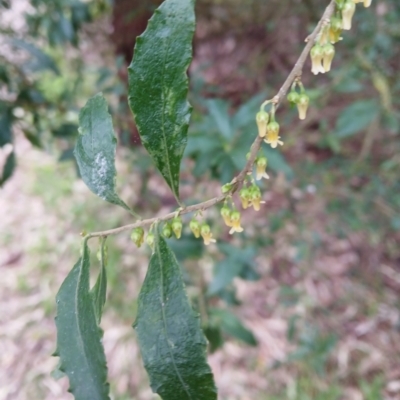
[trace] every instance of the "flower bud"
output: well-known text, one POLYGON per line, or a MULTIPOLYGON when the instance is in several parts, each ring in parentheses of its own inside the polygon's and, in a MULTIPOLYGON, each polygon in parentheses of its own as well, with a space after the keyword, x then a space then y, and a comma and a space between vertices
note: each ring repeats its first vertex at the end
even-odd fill
POLYGON ((343 22, 341 18, 336 17, 332 17, 330 22, 329 35, 329 39, 332 44, 336 43, 341 40, 340 34, 341 36, 342 30, 343 22))
POLYGON ((307 94, 303 93, 299 95, 299 102, 298 100, 297 106, 299 114, 299 118, 300 120, 304 120, 306 117, 307 110, 309 105, 309 98, 307 94))
POLYGON ((135 243, 138 248, 140 248, 144 241, 144 232, 143 228, 139 227, 138 227, 134 229, 133 228, 131 235, 131 240, 135 243))
POLYGON ((233 234, 235 232, 242 232, 243 230, 243 228, 241 226, 241 215, 239 211, 235 210, 231 212, 232 229, 228 232, 231 234, 233 234))
POLYGON ((230 208, 226 205, 224 205, 221 209, 221 215, 224 220, 225 224, 229 227, 232 226, 231 217, 231 212, 230 208))
POLYGON ((196 238, 199 238, 200 236, 200 231, 201 229, 200 224, 197 219, 193 218, 190 222, 189 226, 192 232, 196 238))
POLYGON ((177 216, 172 221, 171 227, 177 239, 180 239, 182 230, 182 221, 181 217, 177 216))
POLYGON ((293 90, 288 94, 287 99, 292 106, 296 105, 298 101, 299 97, 299 93, 293 90))
POLYGON ((272 148, 276 148, 278 145, 283 145, 283 142, 280 140, 279 131, 280 128, 278 123, 274 121, 271 121, 267 126, 267 132, 265 142, 268 144, 270 144, 272 148))
POLYGON ((352 19, 356 9, 356 6, 353 0, 346 0, 346 1, 343 7, 342 13, 342 17, 343 21, 342 28, 345 30, 350 30, 352 26, 352 19))
POLYGON ((267 158, 263 156, 264 157, 261 157, 257 158, 256 163, 256 180, 261 180, 262 178, 269 179, 269 177, 267 173, 266 172, 267 163, 267 158))
POLYGON ((250 204, 251 196, 249 188, 245 187, 242 187, 242 188, 239 193, 239 194, 243 209, 247 209, 248 208, 250 204))
POLYGON ((316 75, 321 72, 322 73, 326 72, 325 71, 322 65, 322 61, 323 55, 322 47, 318 44, 315 44, 312 48, 310 52, 311 62, 312 60, 312 70, 311 68, 312 73, 316 75))
POLYGON ((152 249, 154 245, 155 238, 154 234, 151 232, 149 233, 148 234, 146 238, 146 242, 152 249))
POLYGON ((256 115, 256 121, 258 129, 258 133, 260 137, 265 137, 267 129, 267 125, 269 120, 269 116, 268 113, 263 110, 260 110, 256 115))
POLYGON ((203 237, 204 243, 205 245, 209 245, 211 243, 215 243, 216 241, 216 240, 212 238, 212 235, 211 230, 209 225, 205 223, 204 222, 201 226, 200 231, 201 236, 203 237))
POLYGON ((258 186, 254 185, 250 187, 251 195, 251 200, 253 207, 255 211, 259 211, 260 210, 261 198, 261 192, 258 186))
POLYGON ((166 223, 165 223, 162 229, 162 233, 165 238, 170 238, 172 235, 172 228, 170 223, 168 222, 166 223))
POLYGON ((225 184, 221 187, 221 190, 224 195, 225 194, 229 192, 232 188, 232 184, 231 183, 227 183, 225 184))
POLYGON ((333 45, 329 43, 328 43, 323 46, 323 66, 325 71, 328 72, 331 70, 331 66, 335 53, 335 49, 333 45))

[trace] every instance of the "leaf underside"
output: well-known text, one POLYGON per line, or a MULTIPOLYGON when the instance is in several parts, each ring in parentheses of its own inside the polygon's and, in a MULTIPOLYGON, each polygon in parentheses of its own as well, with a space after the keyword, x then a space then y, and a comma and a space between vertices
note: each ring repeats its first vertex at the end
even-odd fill
POLYGON ((79 116, 79 130, 80 134, 77 141, 74 153, 77 161, 82 179, 92 192, 104 200, 122 207, 129 211, 129 207, 122 201, 116 193, 115 186, 116 175, 115 162, 115 153, 117 140, 113 129, 112 120, 108 110, 107 103, 102 94, 98 94, 87 101, 87 103, 82 109, 79 116))
POLYGON ((55 355, 60 356, 60 364, 58 368, 68 376, 70 384, 69 390, 74 396, 76 400, 109 400, 109 386, 107 382, 107 371, 106 360, 103 347, 101 342, 103 333, 97 322, 93 301, 93 297, 89 289, 89 271, 90 267, 89 258, 89 250, 85 242, 82 256, 73 268, 63 283, 56 297, 57 307, 56 324, 57 328, 57 348, 55 355))
POLYGON ((192 58, 192 43, 195 26, 194 0, 166 0, 155 12, 148 24, 146 31, 137 38, 132 62, 128 69, 129 75, 129 103, 144 146, 151 156, 160 172, 170 187, 177 200, 179 199, 179 178, 180 164, 187 141, 187 133, 191 112, 191 107, 187 100, 188 86, 187 70, 192 58))
POLYGON ((174 255, 160 235, 156 234, 154 252, 151 258, 148 271, 138 299, 138 315, 134 327, 137 333, 142 356, 145 367, 148 373, 153 391, 159 394, 163 400, 212 400, 217 399, 216 391, 211 370, 206 361, 206 341, 200 326, 199 318, 192 310, 185 291, 181 270, 174 255))

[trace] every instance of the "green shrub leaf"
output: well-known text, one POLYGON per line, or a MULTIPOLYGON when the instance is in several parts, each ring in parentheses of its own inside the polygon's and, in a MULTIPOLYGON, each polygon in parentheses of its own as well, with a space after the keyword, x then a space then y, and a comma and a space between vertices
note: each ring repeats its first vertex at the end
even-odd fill
POLYGON ((106 301, 107 283, 106 264, 107 256, 105 244, 105 240, 103 237, 101 240, 101 246, 99 254, 100 254, 100 259, 101 267, 99 275, 94 286, 91 291, 96 317, 97 323, 100 324, 102 314, 105 302, 106 301))
POLYGON ((187 297, 185 290, 180 267, 174 255, 160 235, 156 234, 154 252, 151 258, 148 271, 139 296, 138 305, 138 315, 134 326, 137 332, 140 347, 145 367, 149 375, 153 391, 157 393, 165 400, 212 400, 217 398, 216 391, 211 370, 206 361, 206 340, 200 327, 199 318, 194 314, 187 297))
POLYGON ((351 136, 359 132, 368 127, 368 125, 380 114, 380 109, 376 100, 372 99, 373 100, 361 100, 353 103, 342 111, 337 120, 335 131, 335 135, 340 138, 343 138, 351 136))
POLYGON ((252 332, 244 326, 240 320, 236 316, 230 312, 226 310, 218 309, 213 309, 211 312, 211 319, 218 321, 220 325, 223 332, 244 342, 252 346, 257 346, 257 341, 252 332))
POLYGON ((107 369, 104 351, 101 341, 103 333, 96 320, 96 313, 94 308, 93 299, 89 289, 89 281, 90 257, 89 250, 85 242, 82 256, 71 271, 63 283, 56 297, 57 307, 56 325, 57 329, 57 348, 55 355, 60 357, 59 370, 63 372, 68 376, 70 384, 70 391, 74 396, 76 400, 109 400, 109 386, 106 382, 107 376, 107 369))
POLYGON ((179 196, 179 178, 180 164, 187 141, 187 132, 191 112, 191 108, 187 100, 188 86, 188 80, 186 72, 192 57, 192 41, 195 27, 194 0, 166 0, 155 12, 148 24, 146 31, 137 39, 132 63, 129 67, 129 103, 135 119, 143 144, 153 159, 157 167, 168 184, 177 200, 179 196))
POLYGON ((113 128, 111 116, 108 112, 108 108, 107 103, 102 94, 98 94, 87 101, 87 103, 82 109, 79 116, 79 135, 74 152, 82 178, 91 191, 104 200, 122 207, 129 211, 130 209, 119 197, 116 193, 115 188, 116 173, 115 164, 115 153, 117 140, 113 128))

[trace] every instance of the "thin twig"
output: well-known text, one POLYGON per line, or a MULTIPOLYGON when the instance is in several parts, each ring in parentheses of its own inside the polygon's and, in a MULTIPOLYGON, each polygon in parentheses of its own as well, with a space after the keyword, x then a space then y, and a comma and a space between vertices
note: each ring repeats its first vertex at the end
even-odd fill
MULTIPOLYGON (((295 80, 300 77, 306 60, 309 53, 314 44, 319 33, 323 27, 327 25, 334 11, 335 4, 335 0, 331 0, 324 13, 313 32, 306 39, 307 43, 295 65, 275 97, 273 99, 276 108, 277 108, 295 80)), ((224 200, 236 192, 242 187, 246 177, 252 170, 256 158, 263 140, 258 134, 251 147, 249 156, 245 166, 241 172, 231 181, 232 185, 232 189, 227 193, 206 201, 180 209, 179 214, 184 214, 207 209, 224 200)), ((138 221, 134 223, 117 228, 99 232, 94 232, 87 235, 86 238, 107 236, 117 234, 124 231, 140 227, 148 226, 159 221, 165 221, 174 218, 178 212, 175 211, 160 217, 156 217, 138 221)))

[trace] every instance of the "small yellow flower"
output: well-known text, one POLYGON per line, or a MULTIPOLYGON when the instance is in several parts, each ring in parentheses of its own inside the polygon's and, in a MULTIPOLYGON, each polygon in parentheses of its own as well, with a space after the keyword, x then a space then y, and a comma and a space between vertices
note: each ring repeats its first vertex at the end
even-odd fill
POLYGON ((301 95, 300 93, 299 99, 297 105, 299 115, 299 119, 303 121, 306 117, 307 111, 309 104, 309 98, 307 94, 303 93, 301 95))
POLYGON ((331 70, 331 66, 335 53, 335 49, 333 45, 329 43, 327 43, 322 47, 323 51, 323 66, 325 71, 328 72, 331 70))
POLYGON ((240 191, 239 194, 243 209, 247 209, 251 204, 251 195, 250 191, 247 187, 243 187, 240 191))
POLYGON ((231 216, 231 212, 230 208, 226 205, 224 205, 221 209, 221 215, 224 220, 225 224, 229 227, 233 226, 232 225, 231 216))
POLYGON ((315 44, 312 48, 310 52, 310 55, 312 63, 312 70, 311 68, 312 73, 316 75, 321 72, 322 73, 326 72, 325 71, 322 65, 323 53, 322 48, 319 44, 315 44))
POLYGON ((146 242, 152 249, 154 245, 154 243, 155 237, 153 233, 148 233, 147 237, 146 238, 146 242))
POLYGON ((177 239, 180 239, 182 231, 182 219, 178 216, 172 220, 171 227, 177 239))
POLYGON ((241 215, 239 211, 235 210, 233 212, 232 210, 231 217, 232 227, 229 232, 231 234, 233 234, 235 232, 242 232, 243 230, 243 228, 241 226, 241 215))
POLYGON ((271 121, 267 126, 267 132, 265 142, 271 146, 272 148, 276 148, 279 145, 283 145, 284 143, 280 140, 279 131, 279 125, 276 121, 271 121))
POLYGON ((192 232, 196 238, 199 238, 200 236, 200 224, 197 219, 193 218, 190 222, 190 224, 189 225, 192 232))
POLYGON ((346 0, 345 4, 344 4, 342 12, 342 16, 343 20, 342 27, 345 30, 350 30, 352 26, 352 19, 356 9, 356 6, 353 0, 346 0))
POLYGON ((263 110, 260 110, 256 115, 256 121, 258 129, 258 133, 260 137, 265 137, 267 130, 267 126, 269 118, 269 117, 268 113, 263 110))
POLYGON ((211 243, 215 243, 216 241, 212 236, 211 230, 209 225, 205 223, 204 222, 201 226, 200 231, 202 237, 203 237, 205 246, 206 245, 208 245, 211 243))
POLYGON ((261 192, 258 186, 254 185, 250 188, 251 194, 251 202, 253 207, 255 211, 259 211, 260 209, 260 204, 265 202, 262 202, 261 199, 261 192))
POLYGON ((336 17, 332 17, 330 22, 329 33, 329 39, 332 44, 339 42, 341 40, 341 36, 343 23, 341 18, 336 17))
POLYGON ((269 179, 269 175, 266 172, 267 162, 267 158, 265 157, 258 157, 256 161, 256 180, 261 180, 262 178, 269 179))
POLYGON ((144 232, 143 228, 139 227, 134 229, 133 230, 131 234, 131 240, 135 243, 138 248, 140 248, 144 241, 144 232))

